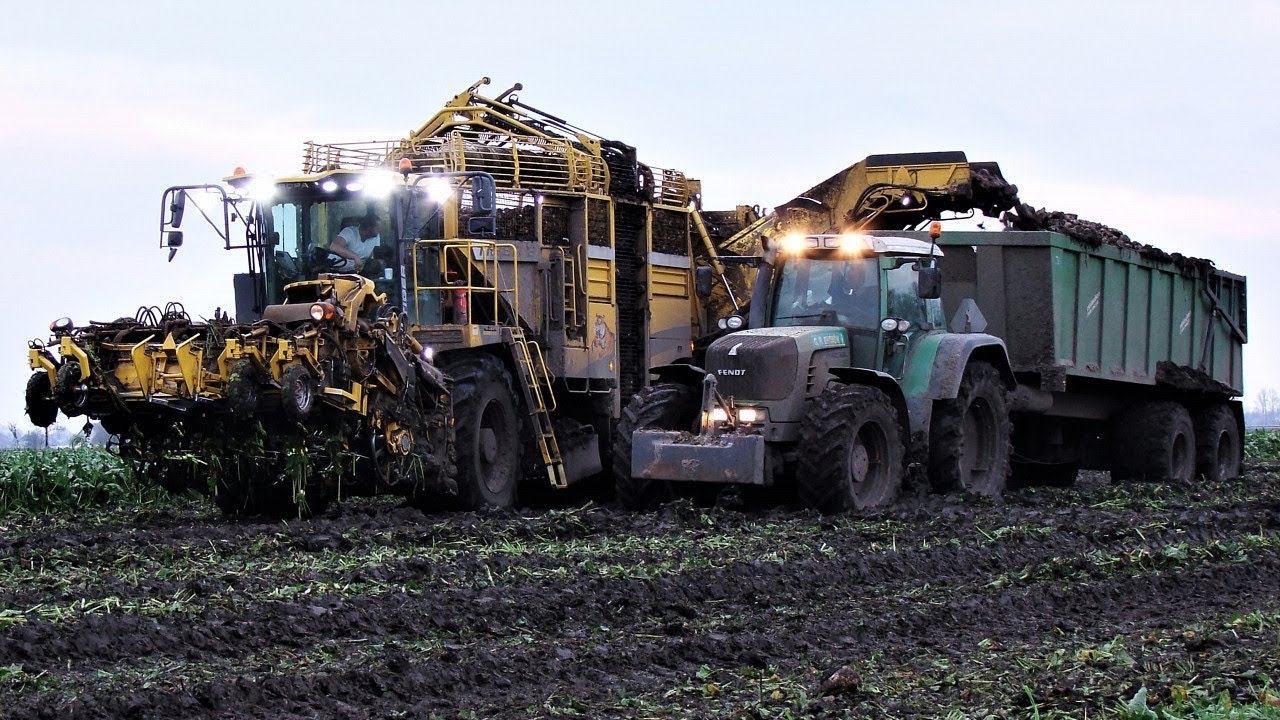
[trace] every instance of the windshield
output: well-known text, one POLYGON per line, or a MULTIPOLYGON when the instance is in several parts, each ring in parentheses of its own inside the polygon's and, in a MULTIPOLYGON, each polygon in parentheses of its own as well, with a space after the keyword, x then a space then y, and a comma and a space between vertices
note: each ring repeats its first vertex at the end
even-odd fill
POLYGON ((774 325, 779 326, 816 325, 839 325, 851 328, 876 329, 881 319, 878 261, 875 257, 850 259, 830 259, 797 258, 788 261, 783 265, 774 301, 774 325))
POLYGON ((271 281, 272 298, 281 298, 283 285, 313 278, 322 273, 358 273, 390 287, 395 275, 395 236, 387 201, 361 198, 317 200, 306 197, 278 201, 270 206, 268 235, 271 247, 268 274, 271 281))

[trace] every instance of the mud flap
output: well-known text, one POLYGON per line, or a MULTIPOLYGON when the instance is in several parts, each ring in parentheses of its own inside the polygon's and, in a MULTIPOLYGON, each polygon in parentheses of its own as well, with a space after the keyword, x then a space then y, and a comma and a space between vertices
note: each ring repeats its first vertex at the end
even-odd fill
POLYGON ((633 477, 671 481, 764 485, 766 476, 764 466, 765 444, 763 436, 730 434, 714 436, 692 436, 686 432, 673 432, 646 430, 638 430, 633 433, 631 472, 633 477))

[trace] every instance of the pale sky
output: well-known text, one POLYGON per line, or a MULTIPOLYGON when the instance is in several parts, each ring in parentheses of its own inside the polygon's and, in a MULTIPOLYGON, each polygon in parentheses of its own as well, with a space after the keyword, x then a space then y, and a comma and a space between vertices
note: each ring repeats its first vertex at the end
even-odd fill
POLYGON ((266 174, 298 171, 304 140, 333 142, 400 138, 481 76, 491 76, 493 93, 522 81, 522 100, 599 134, 635 145, 643 161, 703 179, 706 208, 778 204, 870 153, 964 149, 971 160, 996 160, 1027 201, 1122 228, 1135 240, 1213 260, 1223 269, 1250 276, 1250 342, 1245 353, 1247 395, 1278 386, 1280 285, 1272 268, 1280 258, 1280 203, 1268 192, 1280 162, 1280 2, 1093 2, 666 2, 416 2, 270 2, 220 5, 148 2, 9 3, 0 32, 0 191, 6 220, 1 234, 13 309, 0 316, 0 423, 22 421, 27 339, 46 336, 51 319, 105 320, 132 313, 139 305, 179 300, 197 317, 232 305, 230 277, 244 261, 189 221, 187 245, 170 265, 158 244, 159 195, 169 185, 218 181, 238 165, 266 174))

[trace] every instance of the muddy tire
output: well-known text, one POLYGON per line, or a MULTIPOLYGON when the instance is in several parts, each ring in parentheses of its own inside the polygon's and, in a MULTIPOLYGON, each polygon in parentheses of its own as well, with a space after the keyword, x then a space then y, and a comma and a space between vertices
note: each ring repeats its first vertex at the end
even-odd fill
POLYGON ((299 363, 286 368, 280 381, 281 389, 281 404, 284 415, 289 419, 296 422, 305 422, 314 407, 319 388, 315 379, 307 368, 299 363))
POLYGON ((1235 416, 1226 404, 1217 404, 1204 409, 1195 417, 1194 426, 1196 442, 1196 460, 1197 474, 1210 482, 1217 482, 1240 477, 1241 461, 1241 437, 1235 416))
POLYGON ((798 496, 804 504, 825 514, 886 506, 896 498, 902 483, 904 447, 897 412, 888 396, 878 389, 864 386, 832 386, 812 401, 802 425, 799 449, 800 458, 796 475, 798 496))
POLYGON ((1144 403, 1134 406, 1121 415, 1113 436, 1113 474, 1117 479, 1132 480, 1190 482, 1195 474, 1196 437, 1192 420, 1186 408, 1175 402, 1162 401, 1144 403))
POLYGON ((43 429, 53 424, 57 420, 58 407, 52 396, 52 390, 47 373, 43 370, 38 370, 27 381, 25 392, 26 413, 32 424, 43 429))
POLYGON ((229 370, 225 393, 229 405, 233 413, 239 417, 245 418, 250 416, 257 408, 260 397, 260 376, 252 361, 247 359, 242 359, 232 364, 229 370))
POLYGON ((84 396, 80 388, 81 364, 76 360, 67 360, 58 369, 52 395, 54 401, 69 418, 83 415, 84 396))
POLYGON ((973 362, 966 369, 956 398, 935 403, 931 424, 928 474, 933 488, 939 492, 963 491, 982 496, 998 497, 1004 489, 1010 472, 1011 436, 1012 428, 1008 408, 1007 391, 998 370, 986 362, 973 362))
POLYGON ((624 507, 631 510, 648 510, 674 498, 670 484, 664 481, 631 477, 632 434, 635 430, 647 428, 663 430, 693 430, 698 412, 699 398, 697 389, 687 385, 672 383, 658 383, 645 388, 635 395, 624 409, 615 431, 613 447, 613 467, 616 500, 624 507))
POLYGON ((466 509, 509 508, 515 505, 517 487, 522 475, 522 452, 521 419, 516 410, 514 386, 510 375, 501 361, 492 355, 478 354, 449 364, 443 371, 450 378, 456 436, 458 504, 466 509))

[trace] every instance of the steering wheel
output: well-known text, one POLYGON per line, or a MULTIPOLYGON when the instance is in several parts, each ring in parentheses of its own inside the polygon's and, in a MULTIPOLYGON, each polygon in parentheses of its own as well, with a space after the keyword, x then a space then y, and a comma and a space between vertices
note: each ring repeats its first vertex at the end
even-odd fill
POLYGON ((341 256, 328 248, 323 248, 317 247, 313 249, 313 262, 316 264, 319 271, 337 271, 342 269, 349 260, 341 256))

